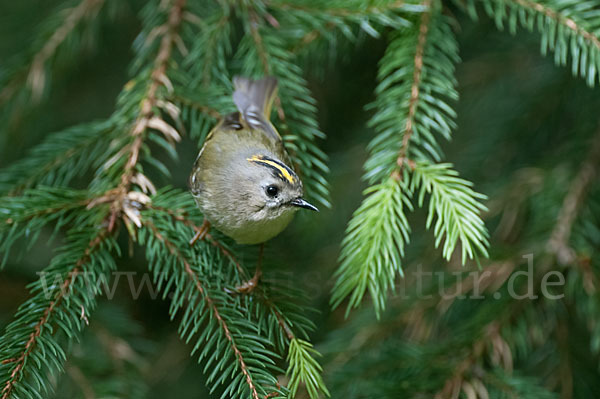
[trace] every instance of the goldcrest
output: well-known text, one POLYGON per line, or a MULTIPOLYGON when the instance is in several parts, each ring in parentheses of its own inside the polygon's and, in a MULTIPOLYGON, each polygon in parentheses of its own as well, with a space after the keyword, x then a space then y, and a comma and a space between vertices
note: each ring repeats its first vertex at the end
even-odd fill
POLYGON ((303 184, 291 166, 280 135, 269 120, 271 108, 277 89, 277 80, 271 76, 256 80, 235 76, 233 99, 238 111, 227 115, 209 134, 196 160, 189 180, 190 188, 198 206, 212 226, 241 244, 256 244, 265 242, 280 233, 291 221, 296 211, 301 208, 317 211, 318 209, 303 199, 303 184))

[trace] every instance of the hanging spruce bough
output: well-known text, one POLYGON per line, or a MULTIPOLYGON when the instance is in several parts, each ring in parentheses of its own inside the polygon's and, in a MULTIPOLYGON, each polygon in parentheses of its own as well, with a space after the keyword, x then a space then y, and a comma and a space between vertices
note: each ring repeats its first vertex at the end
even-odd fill
POLYGON ((333 289, 332 302, 335 307, 350 294, 348 309, 359 306, 366 291, 371 294, 377 315, 384 309, 388 291, 393 288, 397 273, 402 274, 401 260, 410 234, 410 228, 406 218, 406 210, 413 210, 411 199, 416 192, 418 205, 422 207, 426 195, 430 194, 427 227, 434 225, 436 247, 443 243, 443 256, 449 260, 459 242, 462 248, 462 263, 479 255, 487 256, 487 232, 479 214, 485 208, 479 201, 485 198, 470 188, 470 183, 457 177, 457 173, 448 166, 435 164, 442 158, 439 139, 449 139, 454 123, 455 114, 448 101, 457 99, 454 74, 455 65, 458 60, 458 48, 447 19, 442 14, 439 2, 427 1, 425 10, 412 26, 394 33, 379 67, 379 84, 376 90, 377 97, 374 104, 377 111, 369 123, 378 134, 369 145, 372 154, 365 164, 365 178, 373 185, 365 191, 366 198, 351 220, 343 244, 340 267, 337 272, 337 282, 333 289))
MULTIPOLYGON (((141 13, 143 28, 134 43, 135 54, 127 82, 117 100, 116 110, 107 120, 89 123, 51 134, 25 158, 0 172, 0 249, 3 266, 21 242, 33 246, 45 226, 66 232, 63 244, 30 288, 30 298, 23 303, 0 338, 0 399, 45 397, 69 355, 69 342, 80 338, 96 307, 104 278, 117 268, 115 260, 123 251, 117 240, 120 233, 145 250, 149 270, 163 297, 171 300, 170 317, 180 316, 179 333, 203 367, 210 392, 224 398, 293 398, 302 385, 313 399, 327 394, 317 353, 309 339, 314 327, 301 303, 302 294, 265 279, 248 296, 231 294, 250 274, 227 239, 208 233, 195 245, 188 244, 203 218, 187 190, 157 186, 148 177, 150 170, 168 176, 170 171, 151 150, 156 147, 176 159, 176 144, 184 133, 202 145, 212 126, 235 108, 230 98, 232 75, 277 76, 280 89, 273 116, 296 171, 304 183, 308 198, 325 207, 329 206, 326 157, 317 145, 324 136, 316 122, 316 106, 303 76, 305 63, 340 45, 355 45, 365 35, 390 39, 380 65, 371 127, 376 132, 365 167, 366 197, 352 218, 344 241, 331 302, 337 307, 349 296, 348 310, 359 305, 368 291, 378 314, 385 308, 387 296, 402 268, 404 250, 411 236, 406 213, 429 202, 427 223, 446 260, 459 248, 462 262, 487 256, 488 238, 481 216, 484 198, 443 159, 440 142, 450 138, 455 116, 452 106, 457 97, 454 69, 458 59, 458 46, 442 1, 352 0, 242 1, 155 0, 147 3, 141 13), (85 189, 77 179, 92 175, 85 189), (277 378, 286 374, 287 387, 277 378)), ((570 63, 573 72, 594 86, 600 67, 600 20, 597 1, 458 0, 454 2, 476 17, 478 5, 502 27, 505 23, 513 33, 518 25, 541 33, 542 53, 553 52, 557 65, 570 63)), ((115 0, 80 0, 53 16, 32 49, 33 57, 25 57, 0 74, 0 118, 7 122, 18 108, 40 99, 51 87, 47 83, 63 47, 77 50, 86 26, 91 26, 115 0)))
MULTIPOLYGON (((436 164, 443 158, 439 142, 441 138, 448 140, 455 125, 455 113, 450 104, 458 98, 454 74, 455 64, 459 61, 457 44, 448 17, 442 15, 442 1, 427 0, 422 3, 426 9, 412 24, 391 34, 390 43, 380 63, 374 107, 377 111, 369 123, 378 134, 370 143, 371 155, 365 165, 365 179, 372 185, 363 193, 368 196, 350 220, 344 241, 331 302, 335 308, 348 296, 348 310, 359 305, 365 293, 370 292, 377 315, 384 309, 388 291, 393 288, 397 273, 402 275, 401 259, 409 239, 410 227, 406 221, 405 210, 412 210, 411 198, 417 193, 417 203, 420 208, 429 195, 427 227, 433 227, 436 248, 442 244, 442 255, 448 261, 459 244, 462 262, 487 256, 488 234, 480 215, 486 209, 482 202, 486 197, 472 190, 471 183, 459 177, 450 164, 436 164)), ((455 1, 473 17, 477 17, 477 3, 481 4, 488 15, 493 18, 500 29, 506 22, 513 34, 519 24, 530 30, 537 28, 541 35, 542 55, 554 50, 555 64, 564 65, 570 60, 574 75, 583 77, 591 87, 595 84, 600 66, 600 41, 597 33, 600 29, 597 2, 501 0, 469 0, 465 3, 455 1)))

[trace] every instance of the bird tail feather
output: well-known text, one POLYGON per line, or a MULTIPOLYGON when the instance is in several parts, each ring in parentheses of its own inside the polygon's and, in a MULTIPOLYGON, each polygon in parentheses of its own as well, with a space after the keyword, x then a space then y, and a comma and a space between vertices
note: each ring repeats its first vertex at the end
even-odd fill
POLYGON ((245 118, 247 114, 252 120, 252 116, 257 117, 261 117, 267 121, 269 120, 272 106, 277 90, 277 79, 273 77, 265 77, 258 80, 254 80, 244 77, 236 76, 233 81, 235 89, 233 95, 233 99, 238 109, 245 118))

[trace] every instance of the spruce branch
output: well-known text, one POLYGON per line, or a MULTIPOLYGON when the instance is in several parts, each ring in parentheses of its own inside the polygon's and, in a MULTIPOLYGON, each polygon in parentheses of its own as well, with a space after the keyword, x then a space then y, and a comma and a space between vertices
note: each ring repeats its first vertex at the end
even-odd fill
MULTIPOLYGON (((240 324, 232 319, 228 312, 238 313, 240 310, 226 309, 227 303, 213 298, 214 294, 222 296, 225 292, 219 294, 207 287, 206 283, 201 281, 187 256, 180 250, 180 246, 172 241, 151 220, 144 220, 144 226, 148 228, 152 236, 152 240, 159 242, 169 254, 175 258, 175 263, 183 266, 183 272, 189 282, 196 292, 195 296, 191 296, 188 288, 179 284, 173 297, 172 314, 181 306, 184 298, 189 300, 180 329, 180 336, 189 341, 203 322, 207 320, 204 309, 209 312, 208 324, 215 322, 217 327, 206 326, 200 336, 193 352, 204 342, 207 342, 201 352, 200 359, 206 358, 205 372, 211 365, 215 367, 208 377, 209 383, 216 379, 216 384, 223 383, 229 378, 234 378, 227 387, 223 395, 233 395, 248 392, 253 399, 259 399, 259 394, 267 395, 266 386, 276 386, 276 380, 268 373, 267 369, 254 367, 262 364, 267 365, 270 360, 265 364, 266 356, 273 354, 263 349, 264 344, 257 334, 246 327, 244 333, 240 324), (233 368, 225 363, 230 352, 235 360, 233 368), (214 337, 220 337, 226 341, 227 347, 216 343, 214 337), (232 375, 236 369, 241 372, 242 380, 232 375), (213 346, 217 345, 218 351, 209 352, 213 346), (240 342, 244 342, 244 347, 249 349, 242 349, 240 342), (195 301, 201 301, 204 305, 199 305, 195 301), (215 374, 221 370, 221 375, 215 374), (254 357, 248 360, 248 356, 254 357)), ((148 242, 147 248, 153 247, 152 243, 148 242)))
POLYGON ((298 1, 291 3, 285 0, 273 2, 273 6, 282 10, 299 10, 316 14, 320 14, 324 13, 331 16, 354 16, 362 18, 366 15, 375 14, 383 14, 389 11, 394 11, 402 8, 407 2, 403 0, 390 0, 373 4, 369 4, 362 1, 346 1, 342 2, 338 1, 298 1))
POLYGON ((477 17, 476 3, 481 3, 487 15, 493 19, 499 29, 503 29, 503 25, 507 22, 510 33, 515 34, 519 24, 530 31, 536 29, 541 36, 541 51, 544 56, 550 51, 554 51, 554 60, 557 65, 566 65, 570 61, 573 75, 585 78, 588 86, 594 86, 597 79, 600 80, 600 20, 597 9, 598 5, 596 1, 588 0, 574 2, 566 0, 466 0, 466 9, 473 18, 477 17))
POLYGON ((447 18, 442 15, 438 4, 432 1, 422 3, 429 8, 420 15, 419 23, 414 27, 399 30, 393 34, 392 39, 380 63, 378 74, 379 83, 376 89, 376 98, 373 104, 377 111, 368 123, 378 134, 369 144, 370 156, 365 165, 365 179, 373 184, 401 172, 405 165, 412 167, 414 162, 420 159, 439 161, 442 155, 437 135, 449 140, 454 125, 455 112, 447 102, 458 98, 454 73, 455 65, 458 61, 458 47, 447 18))
POLYGON ((23 80, 26 80, 26 86, 31 90, 32 96, 34 102, 39 101, 46 85, 46 65, 49 60, 54 57, 58 49, 72 33, 77 26, 87 19, 93 19, 98 13, 104 4, 106 0, 81 0, 78 5, 69 9, 63 11, 65 15, 60 24, 58 24, 56 29, 35 54, 30 64, 25 68, 25 72, 16 73, 0 92, 0 105, 9 101, 18 90, 23 87, 23 80))
POLYGON ((39 397, 39 390, 47 391, 46 373, 54 374, 61 369, 61 364, 65 359, 65 354, 58 342, 57 331, 73 339, 83 327, 86 315, 90 313, 95 306, 95 296, 99 290, 99 286, 89 288, 86 273, 97 274, 115 269, 114 260, 108 251, 115 246, 108 229, 104 228, 96 231, 84 230, 72 230, 70 242, 62 249, 62 254, 55 258, 47 271, 51 278, 60 277, 60 285, 48 287, 45 274, 32 286, 31 291, 34 295, 20 307, 15 320, 6 328, 6 332, 0 339, 0 382, 2 399, 8 399, 14 396, 25 397, 39 397))
POLYGON ((111 139, 114 138, 115 123, 110 119, 106 121, 86 123, 49 135, 42 143, 34 147, 25 158, 5 168, 0 171, 0 192, 12 196, 20 195, 26 189, 40 185, 59 187, 66 186, 76 177, 80 177, 85 173, 98 168, 111 157, 111 139))
POLYGON ((319 392, 323 392, 327 397, 331 396, 324 383, 321 376, 322 368, 315 359, 314 356, 321 356, 317 351, 313 349, 312 344, 306 341, 295 338, 290 341, 290 345, 287 360, 289 364, 287 374, 290 379, 288 387, 290 391, 290 398, 294 398, 301 382, 305 384, 306 389, 311 399, 317 399, 319 396, 319 392))
POLYGON ((138 161, 139 154, 144 138, 144 134, 150 128, 158 129, 168 138, 179 141, 179 135, 163 121, 156 113, 155 106, 160 108, 158 90, 162 87, 167 88, 172 86, 166 74, 167 66, 178 37, 177 31, 182 20, 182 13, 186 0, 175 0, 170 9, 167 22, 163 26, 165 32, 162 36, 159 48, 150 77, 151 80, 140 106, 139 114, 129 134, 135 139, 127 150, 128 154, 118 190, 126 192, 131 184, 133 176, 133 171, 138 161))
POLYGON ((486 198, 470 189, 471 183, 459 178, 446 164, 434 164, 441 159, 441 150, 437 141, 436 134, 448 139, 454 124, 455 113, 445 101, 457 98, 454 64, 458 61, 458 49, 447 20, 441 13, 439 4, 433 1, 425 0, 422 4, 426 11, 421 14, 418 26, 396 32, 380 64, 375 103, 377 111, 369 123, 379 133, 369 144, 371 155, 365 164, 365 179, 374 185, 364 193, 371 193, 355 213, 347 229, 340 257, 341 265, 336 272, 337 280, 333 289, 332 304, 337 307, 346 296, 350 295, 348 309, 358 306, 367 288, 371 292, 377 317, 384 308, 388 289, 393 288, 396 271, 402 275, 401 260, 410 231, 403 207, 413 210, 409 199, 413 193, 419 192, 418 206, 423 206, 425 194, 431 193, 427 227, 431 226, 437 214, 434 232, 437 247, 444 238, 443 257, 449 260, 458 242, 462 243, 462 259, 477 257, 478 252, 487 257, 487 231, 479 215, 485 208, 479 201, 486 198))
POLYGON ((288 398, 294 398, 300 384, 304 384, 311 398, 317 398, 319 391, 330 397, 322 376, 322 368, 315 359, 322 355, 312 347, 311 343, 298 337, 299 335, 308 338, 308 331, 315 329, 314 325, 305 317, 305 308, 293 304, 302 293, 296 292, 290 287, 278 287, 276 283, 265 281, 255 291, 254 295, 260 304, 255 310, 257 322, 265 325, 264 330, 271 342, 275 341, 275 347, 279 346, 280 353, 288 352, 286 357, 288 364, 286 375, 289 379, 287 387, 290 391, 288 398), (268 314, 276 319, 274 326, 268 314))
POLYGON ((412 211, 409 187, 405 180, 388 178, 388 180, 365 190, 366 198, 355 212, 348 226, 342 245, 339 268, 335 272, 336 282, 332 291, 331 303, 333 307, 338 307, 346 297, 350 296, 346 314, 353 308, 358 307, 367 291, 371 294, 375 310, 378 317, 384 309, 389 289, 393 289, 396 273, 402 274, 401 258, 404 254, 404 248, 409 239, 410 228, 404 211, 405 207, 412 211))
POLYGON ((303 35, 299 37, 298 44, 306 45, 319 37, 329 38, 331 34, 327 31, 340 31, 347 39, 355 39, 354 27, 377 39, 385 28, 400 28, 408 25, 405 14, 422 11, 426 9, 421 2, 412 0, 406 1, 393 0, 378 2, 373 4, 360 1, 333 1, 312 0, 299 2, 279 1, 270 4, 277 20, 281 20, 281 25, 284 26, 292 22, 298 27, 306 27, 303 35))
MULTIPOLYGON (((552 8, 552 6, 547 6, 539 2, 524 0, 512 0, 516 3, 523 7, 539 12, 563 25, 574 32, 575 34, 580 35, 586 40, 592 43, 594 47, 600 50, 600 39, 597 33, 592 32, 581 26, 576 21, 565 14, 552 8)), ((579 10, 587 8, 592 9, 592 3, 588 1, 588 7, 583 7, 579 10)))
POLYGON ((132 184, 137 184, 145 192, 154 191, 152 183, 141 173, 136 172, 143 144, 151 129, 161 132, 169 142, 181 140, 177 130, 164 121, 158 109, 163 109, 170 115, 177 120, 178 110, 174 104, 164 101, 164 95, 158 91, 163 88, 169 91, 172 84, 167 76, 167 68, 173 49, 178 41, 178 30, 181 23, 186 0, 174 0, 168 10, 167 22, 156 29, 157 34, 161 39, 157 54, 149 77, 150 81, 141 100, 138 112, 134 122, 129 132, 128 144, 122 148, 109 160, 104 164, 104 169, 108 169, 115 164, 122 165, 119 175, 119 184, 114 188, 109 190, 93 205, 110 202, 111 210, 109 230, 113 229, 117 218, 124 217, 126 223, 131 222, 140 227, 136 203, 149 203, 149 198, 145 195, 130 190, 132 184))
POLYGON ((423 57, 431 16, 430 9, 432 5, 432 0, 425 0, 423 4, 427 11, 422 14, 415 52, 414 61, 414 69, 410 92, 410 97, 408 105, 408 113, 406 118, 406 122, 402 136, 402 145, 397 159, 397 163, 400 168, 400 172, 407 160, 409 144, 413 131, 414 120, 419 100, 422 70, 423 70, 423 57))
MULTIPOLYGON (((200 227, 195 222, 189 218, 188 212, 184 209, 171 209, 155 205, 151 203, 145 205, 146 209, 162 212, 169 216, 174 222, 179 222, 192 229, 196 232, 200 231, 200 227)), ((220 250, 220 252, 234 264, 240 276, 245 280, 249 279, 249 277, 238 259, 234 256, 232 252, 228 249, 217 239, 209 232, 204 232, 201 239, 208 242, 220 250)))
POLYGON ((46 187, 41 187, 35 190, 27 190, 19 197, 0 197, 0 212, 3 216, 0 220, 0 253, 4 253, 0 265, 0 270, 6 264, 12 247, 20 239, 27 238, 27 248, 31 248, 37 240, 43 228, 48 225, 53 223, 55 233, 62 227, 70 224, 75 221, 83 222, 85 218, 78 216, 76 211, 84 209, 89 201, 85 191, 46 187))
POLYGON ((183 94, 176 93, 170 97, 173 101, 181 104, 185 106, 199 111, 202 113, 207 115, 215 120, 218 120, 222 118, 221 113, 216 109, 204 104, 204 102, 200 102, 187 96, 183 94))
POLYGON ((189 75, 185 85, 193 89, 205 89, 217 84, 228 88, 230 85, 227 67, 227 58, 231 53, 231 39, 234 9, 230 4, 213 2, 215 3, 191 3, 185 15, 192 23, 192 27, 200 29, 187 29, 182 32, 184 42, 189 44, 191 49, 183 64, 189 75), (202 59, 201 66, 197 61, 202 59))
MULTIPOLYGON (((302 293, 291 287, 280 285, 277 281, 265 280, 252 293, 252 299, 247 300, 244 295, 238 297, 228 288, 223 288, 222 293, 227 292, 235 298, 249 315, 253 315, 251 323, 256 323, 257 333, 267 338, 269 343, 275 347, 280 354, 289 354, 291 342, 299 336, 308 337, 308 331, 313 330, 314 326, 305 316, 306 308, 295 304, 302 293)), ((161 192, 151 203, 146 205, 144 213, 153 212, 147 216, 156 218, 160 214, 172 226, 182 225, 192 230, 197 230, 192 213, 198 213, 189 196, 176 190, 161 192)), ((237 277, 244 281, 248 279, 248 274, 234 254, 217 239, 208 233, 196 244, 207 243, 218 250, 224 259, 237 270, 237 277)), ((304 378, 314 381, 322 381, 321 369, 307 368, 301 363, 296 363, 289 364, 288 375, 293 371, 304 370, 295 378, 300 378, 298 382, 312 383, 304 378)), ((176 227, 179 237, 190 237, 191 230, 183 231, 176 227)), ((175 250, 179 244, 172 241, 169 245, 175 250)), ((182 331, 188 331, 189 320, 186 318, 186 327, 182 327, 182 331)), ((188 264, 193 268, 193 264, 188 260, 188 264)), ((218 306, 217 302, 213 300, 213 305, 218 306)), ((164 238, 166 233, 159 232, 164 238)), ((216 270, 214 264, 210 270, 216 270)), ((313 348, 310 352, 316 353, 313 348)))
POLYGON ((458 177, 458 173, 451 169, 451 164, 432 164, 425 162, 418 162, 413 171, 413 178, 411 191, 416 192, 419 186, 418 206, 422 207, 426 193, 431 194, 426 225, 429 229, 433 224, 434 218, 437 218, 434 228, 435 242, 437 248, 444 239, 442 254, 446 260, 450 260, 458 241, 461 245, 462 265, 466 262, 467 257, 471 259, 477 259, 478 253, 487 258, 488 234, 484 223, 479 215, 488 209, 479 202, 487 197, 472 190, 472 183, 458 177))

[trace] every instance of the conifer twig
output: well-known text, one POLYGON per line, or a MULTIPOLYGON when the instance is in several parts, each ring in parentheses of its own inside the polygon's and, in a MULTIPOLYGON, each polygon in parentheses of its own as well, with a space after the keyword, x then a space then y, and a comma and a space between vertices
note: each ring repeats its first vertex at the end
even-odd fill
POLYGON ((571 263, 575 260, 576 254, 569 244, 572 228, 590 186, 595 181, 600 165, 600 128, 594 138, 588 155, 577 174, 573 180, 565 197, 561 208, 557 217, 557 221, 547 245, 549 252, 556 255, 558 262, 564 265, 571 263))
POLYGON ((393 172, 393 177, 400 178, 402 169, 407 162, 410 166, 413 163, 407 159, 410 140, 414 129, 413 125, 416 112, 419 104, 420 86, 424 62, 423 61, 424 52, 431 19, 431 14, 432 0, 424 0, 423 5, 428 10, 423 13, 419 27, 419 33, 414 61, 414 70, 407 116, 402 139, 402 143, 397 160, 397 164, 400 169, 393 172))
MULTIPOLYGON (((103 5, 105 0, 82 0, 78 5, 70 10, 60 27, 54 32, 39 51, 35 55, 27 73, 27 84, 31 90, 34 101, 39 99, 43 91, 45 84, 45 73, 44 69, 46 61, 55 54, 58 48, 81 21, 88 16, 98 12, 103 5)), ((0 93, 0 104, 2 104, 10 99, 13 95, 22 85, 19 79, 14 78, 0 93)))
POLYGON ((165 237, 151 221, 144 220, 144 224, 150 229, 157 240, 163 243, 170 253, 178 259, 184 267, 185 272, 193 283, 195 287, 210 309, 224 333, 231 346, 242 373, 252 394, 252 399, 259 399, 258 392, 249 373, 248 367, 240 350, 234 340, 229 327, 221 315, 214 301, 208 294, 202 283, 194 272, 187 258, 178 250, 177 246, 165 237))
POLYGON ((139 154, 144 138, 144 134, 149 126, 150 120, 155 114, 154 108, 158 103, 157 91, 161 86, 165 86, 168 79, 166 76, 167 65, 171 55, 173 47, 176 43, 177 31, 182 20, 182 13, 186 0, 175 0, 170 12, 166 26, 166 31, 162 38, 154 68, 151 74, 151 82, 144 98, 141 103, 141 109, 137 119, 130 133, 135 138, 129 149, 129 156, 124 168, 119 188, 126 192, 129 187, 133 176, 133 171, 137 163, 139 154))
POLYGON ((529 0, 509 0, 525 8, 537 11, 554 20, 581 36, 590 42, 597 48, 600 50, 600 38, 593 33, 585 29, 576 23, 572 18, 566 17, 559 12, 537 2, 529 0))
MULTIPOLYGON (((435 394, 434 399, 458 399, 461 391, 467 392, 474 384, 466 380, 466 374, 476 366, 478 361, 486 352, 486 347, 491 346, 493 349, 492 358, 499 362, 503 368, 509 371, 512 370, 512 355, 509 347, 500 334, 500 322, 496 320, 486 325, 482 330, 483 335, 479 339, 475 341, 462 361, 455 366, 451 377, 446 380, 442 389, 435 394)), ((474 377, 482 390, 487 390, 480 380, 474 377)))
POLYGON ((199 103, 179 94, 172 94, 170 97, 171 99, 182 103, 192 108, 196 109, 205 114, 216 119, 219 119, 223 116, 217 110, 208 106, 204 104, 199 103))
MULTIPOLYGON (((192 220, 186 217, 186 211, 181 209, 177 210, 173 210, 168 208, 157 206, 149 203, 145 205, 149 209, 157 210, 165 213, 175 221, 180 222, 198 232, 200 229, 192 220)), ((245 279, 247 278, 245 269, 241 265, 238 259, 218 240, 207 231, 203 236, 202 240, 206 240, 219 249, 224 256, 234 263, 241 277, 245 279)))
POLYGON ((139 154, 145 139, 145 133, 149 127, 154 127, 162 131, 169 138, 178 140, 177 132, 169 133, 169 126, 158 116, 154 110, 160 100, 157 93, 160 87, 167 87, 171 85, 166 74, 168 64, 173 48, 177 44, 178 29, 182 21, 183 9, 187 0, 174 0, 166 23, 158 52, 151 75, 151 82, 141 103, 139 115, 130 131, 133 140, 126 150, 128 153, 126 162, 124 166, 119 185, 114 189, 105 194, 105 199, 99 202, 111 201, 111 213, 109 225, 109 230, 113 230, 117 217, 122 215, 129 190, 135 176, 135 168, 138 162, 139 154))
POLYGON ((260 34, 259 29, 259 17, 254 9, 250 8, 249 13, 251 21, 250 22, 250 28, 251 34, 256 46, 257 52, 259 56, 265 75, 269 75, 271 70, 266 49, 264 47, 263 40, 260 34))
POLYGON ((10 378, 2 389, 0 399, 9 399, 14 388, 20 377, 20 373, 24 367, 29 355, 30 355, 36 346, 37 340, 51 315, 57 306, 65 297, 70 292, 70 288, 80 273, 82 265, 86 263, 90 258, 91 253, 100 246, 104 239, 111 233, 107 228, 99 231, 97 235, 90 241, 83 255, 76 261, 75 266, 70 272, 58 291, 54 299, 45 310, 42 316, 34 327, 34 331, 30 334, 23 350, 18 357, 10 359, 5 363, 14 363, 14 368, 10 374, 10 378))
POLYGON ((362 16, 366 14, 380 14, 390 10, 394 10, 400 8, 405 5, 405 0, 399 0, 385 5, 370 5, 364 9, 357 11, 347 8, 341 7, 337 8, 317 9, 292 3, 294 2, 282 4, 278 7, 283 10, 288 9, 301 10, 301 11, 318 13, 320 14, 324 12, 329 15, 334 16, 339 16, 344 17, 356 15, 358 16, 362 16))

